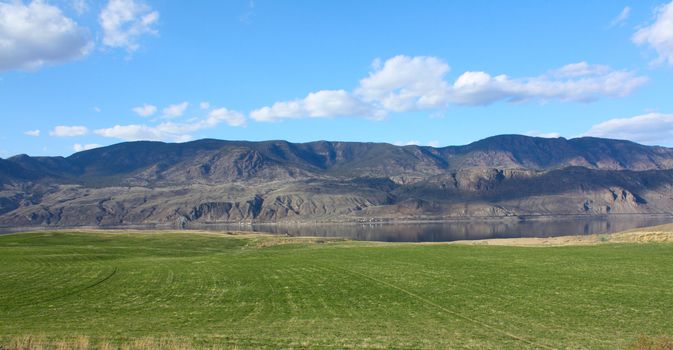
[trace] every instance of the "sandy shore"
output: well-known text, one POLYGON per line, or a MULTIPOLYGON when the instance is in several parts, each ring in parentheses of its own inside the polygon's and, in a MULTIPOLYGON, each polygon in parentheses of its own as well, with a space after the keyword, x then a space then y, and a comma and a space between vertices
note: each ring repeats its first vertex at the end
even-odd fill
POLYGON ((637 243, 660 242, 669 242, 673 243, 673 223, 664 225, 640 228, 612 234, 602 234, 565 236, 545 238, 530 238, 492 239, 449 242, 453 244, 484 245, 509 246, 560 246, 583 245, 591 245, 609 243, 637 243))

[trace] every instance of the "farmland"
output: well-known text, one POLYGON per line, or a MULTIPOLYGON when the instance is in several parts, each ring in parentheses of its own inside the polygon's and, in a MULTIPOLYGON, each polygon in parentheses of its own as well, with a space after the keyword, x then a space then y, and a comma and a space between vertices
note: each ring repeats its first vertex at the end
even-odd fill
POLYGON ((106 348, 160 347, 207 348, 629 348, 641 338, 672 336, 673 323, 673 243, 594 244, 582 246, 528 247, 440 244, 401 244, 345 241, 337 239, 299 238, 258 235, 166 232, 59 232, 0 235, 0 349, 32 342, 48 348, 81 343, 79 347, 106 348))

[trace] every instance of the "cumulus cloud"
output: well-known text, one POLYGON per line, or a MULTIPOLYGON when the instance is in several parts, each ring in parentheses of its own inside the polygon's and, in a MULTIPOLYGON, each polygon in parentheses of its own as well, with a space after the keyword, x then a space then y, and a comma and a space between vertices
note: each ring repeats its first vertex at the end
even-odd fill
POLYGON ((182 102, 182 103, 170 105, 167 107, 163 109, 163 114, 165 117, 172 118, 178 117, 182 116, 189 105, 189 103, 187 102, 182 102))
POLYGON ((101 12, 99 16, 99 21, 103 31, 103 44, 110 47, 117 48, 125 48, 129 51, 134 51, 139 48, 138 39, 144 34, 156 34, 157 30, 153 27, 157 24, 159 17, 159 13, 153 10, 147 5, 135 0, 109 0, 106 6, 101 12))
POLYGON ((597 100, 602 97, 625 97, 647 82, 648 78, 640 76, 633 72, 622 70, 614 70, 606 66, 598 65, 591 65, 585 62, 567 65, 540 76, 519 78, 511 78, 505 75, 492 76, 484 72, 465 72, 455 81, 448 99, 451 103, 461 105, 488 105, 499 101, 518 102, 539 101, 543 102, 555 100, 569 102, 589 102, 597 100))
MULTIPOLYGON (((170 135, 179 135, 184 137, 193 132, 204 129, 212 128, 222 123, 235 127, 245 126, 246 122, 245 117, 239 112, 229 110, 225 108, 218 108, 210 112, 205 118, 199 119, 194 119, 184 123, 164 122, 152 128, 161 134, 170 135)), ((176 138, 169 136, 169 138, 176 138)))
POLYGON ((127 141, 147 140, 160 141, 175 141, 179 135, 174 135, 163 133, 157 128, 144 125, 134 124, 129 125, 116 125, 110 128, 98 129, 93 132, 99 135, 105 137, 121 139, 127 141))
POLYGON ((210 108, 210 103, 204 101, 199 104, 199 106, 202 110, 206 110, 210 108))
POLYGON ((647 78, 638 76, 634 72, 614 70, 605 65, 590 65, 586 61, 567 65, 539 76, 516 78, 511 78, 503 74, 494 76, 482 71, 468 71, 460 74, 452 84, 446 81, 445 76, 449 71, 449 66, 437 58, 397 56, 386 61, 382 66, 360 82, 360 87, 354 92, 366 101, 376 104, 380 104, 387 110, 398 112, 423 109, 440 108, 448 104, 461 105, 486 105, 501 101, 519 102, 526 101, 548 101, 553 100, 583 102, 589 102, 605 96, 620 97, 630 94, 633 90, 647 82, 647 78))
POLYGON ((93 143, 89 144, 75 144, 73 145, 73 149, 75 152, 79 152, 96 148, 101 147, 101 145, 93 143))
POLYGON ((157 107, 153 105, 147 104, 142 104, 144 105, 132 108, 133 112, 137 114, 142 117, 147 117, 152 115, 157 112, 157 107))
POLYGON ((229 110, 225 108, 213 109, 205 118, 191 120, 188 122, 182 123, 166 122, 152 126, 138 124, 124 125, 116 125, 110 128, 97 129, 94 132, 100 136, 114 138, 129 141, 146 140, 161 141, 184 142, 192 139, 191 133, 204 129, 213 128, 223 123, 236 127, 245 126, 246 120, 243 114, 239 112, 229 110))
POLYGON ((560 133, 554 132, 543 132, 535 130, 532 130, 525 133, 524 134, 528 136, 536 137, 549 138, 557 138, 561 137, 560 133))
MULTIPOLYGON (((229 110, 225 108, 218 108, 211 111, 206 119, 204 120, 199 128, 209 127, 213 127, 221 122, 224 122, 230 126, 245 126, 246 122, 245 117, 241 113, 229 110)), ((199 124, 197 122, 197 127, 199 124)))
POLYGON ((62 137, 70 137, 86 135, 88 132, 88 128, 84 126, 55 126, 50 133, 51 136, 62 137))
POLYGON ((374 69, 368 76, 360 81, 359 87, 355 90, 355 94, 365 101, 375 104, 380 105, 387 110, 397 112, 438 107, 446 103, 447 96, 450 92, 450 88, 444 77, 450 70, 449 65, 438 58, 423 56, 411 57, 400 55, 387 60, 382 65, 378 60, 372 65, 374 69))
POLYGON ((393 145, 400 146, 401 146, 420 145, 420 141, 416 140, 411 140, 407 141, 397 141, 393 142, 393 145))
POLYGON ((585 136, 590 136, 630 140, 644 144, 655 145, 673 145, 673 114, 650 113, 628 118, 619 118, 613 119, 594 125, 585 134, 585 136))
POLYGON ((631 7, 627 6, 622 9, 622 11, 610 22, 610 27, 621 26, 625 23, 625 21, 630 17, 631 11, 631 7))
POLYGON ((586 62, 573 63, 537 76, 513 78, 503 74, 494 76, 484 71, 469 71, 461 73, 453 82, 445 78, 451 68, 437 57, 419 56, 396 56, 383 62, 375 60, 368 76, 360 80, 358 87, 352 92, 341 90, 325 90, 309 93, 306 98, 279 102, 252 111, 249 116, 258 121, 272 121, 286 118, 360 116, 382 120, 388 113, 421 110, 441 110, 450 105, 483 106, 502 101, 509 102, 544 102, 553 101, 576 102, 589 102, 605 97, 624 97, 647 82, 648 78, 627 70, 616 70, 604 65, 593 65, 586 62))
POLYGON ((655 18, 653 23, 638 30, 632 37, 633 42, 639 45, 648 45, 657 52, 658 57, 653 63, 657 64, 666 63, 673 66, 673 2, 658 7, 655 12, 655 18))
POLYGON ((46 64, 58 63, 79 58, 88 54, 93 46, 88 30, 80 26, 73 20, 65 16, 59 8, 38 0, 34 0, 27 4, 17 1, 7 2, 0 2, 0 71, 16 69, 36 69, 46 64))
POLYGON ((440 142, 436 140, 429 141, 425 143, 423 143, 417 140, 411 140, 407 141, 397 141, 393 142, 393 145, 400 146, 408 146, 412 145, 421 146, 426 146, 435 147, 435 148, 440 146, 440 142))
POLYGON ((558 78, 573 78, 585 76, 597 76, 609 74, 611 72, 611 68, 606 65, 598 65, 596 64, 592 65, 584 61, 576 63, 568 64, 560 68, 551 71, 551 76, 558 78))
POLYGON ((295 119, 305 117, 319 118, 345 116, 364 116, 376 119, 379 119, 385 116, 385 112, 376 108, 373 106, 360 100, 344 90, 323 90, 310 93, 304 98, 285 102, 278 102, 269 107, 265 107, 255 110, 250 113, 251 118, 258 121, 272 121, 282 119, 295 119))
POLYGON ((29 130, 24 132, 25 135, 33 137, 39 137, 41 132, 39 129, 34 129, 36 130, 29 130))

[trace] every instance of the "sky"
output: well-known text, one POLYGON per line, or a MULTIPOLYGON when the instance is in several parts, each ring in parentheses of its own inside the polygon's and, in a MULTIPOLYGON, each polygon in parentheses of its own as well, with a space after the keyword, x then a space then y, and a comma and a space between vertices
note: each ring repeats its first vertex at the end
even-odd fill
POLYGON ((389 1, 377 0, 301 1, 242 0, 214 1, 122 0, 0 0, 0 158, 18 154, 67 156, 75 152, 126 141, 147 140, 182 142, 204 138, 236 140, 354 141, 441 146, 466 144, 496 134, 521 134, 544 137, 574 137, 591 136, 626 139, 649 145, 673 146, 673 2, 584 0, 580 1, 389 1))

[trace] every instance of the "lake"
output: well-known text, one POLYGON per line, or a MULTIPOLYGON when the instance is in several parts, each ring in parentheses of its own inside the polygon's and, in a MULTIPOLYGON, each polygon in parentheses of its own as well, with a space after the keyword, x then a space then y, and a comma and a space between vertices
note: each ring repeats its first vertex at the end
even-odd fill
POLYGON ((357 240, 395 242, 441 242, 461 240, 472 240, 496 238, 541 237, 611 233, 642 227, 673 223, 673 216, 665 215, 621 215, 605 217, 573 217, 513 218, 478 220, 463 220, 432 222, 372 223, 320 224, 264 224, 220 225, 216 224, 190 225, 190 228, 212 230, 232 230, 269 233, 298 236, 341 237, 357 240))
MULTIPOLYGON (((188 224, 187 229, 218 231, 244 231, 296 236, 341 237, 356 240, 394 242, 443 242, 461 240, 473 240, 499 238, 542 237, 612 233, 642 227, 673 223, 673 215, 644 215, 638 214, 626 215, 597 216, 499 218, 441 221, 392 222, 320 224, 204 224, 194 223, 188 224)), ((80 229, 117 229, 176 230, 176 227, 151 225, 129 225, 131 226, 101 227, 76 227, 80 229)), ((9 227, 0 228, 0 233, 62 229, 68 228, 51 226, 23 228, 9 227)))

